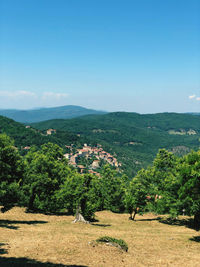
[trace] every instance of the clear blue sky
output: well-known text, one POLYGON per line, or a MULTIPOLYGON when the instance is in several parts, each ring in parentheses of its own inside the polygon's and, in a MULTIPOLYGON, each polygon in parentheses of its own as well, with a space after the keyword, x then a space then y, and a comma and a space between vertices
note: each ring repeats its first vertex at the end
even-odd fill
POLYGON ((56 0, 0 0, 0 108, 13 108, 24 109, 44 106, 77 105, 102 110, 115 111, 119 110, 143 113, 151 113, 168 111, 183 112, 196 111, 200 112, 200 0, 194 0, 56 0))

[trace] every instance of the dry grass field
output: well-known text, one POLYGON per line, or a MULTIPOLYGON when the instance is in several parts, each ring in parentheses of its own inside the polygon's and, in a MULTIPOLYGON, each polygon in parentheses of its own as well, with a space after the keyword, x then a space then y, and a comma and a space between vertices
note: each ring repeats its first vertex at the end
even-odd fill
POLYGON ((160 222, 157 216, 152 214, 147 214, 143 216, 136 216, 136 222, 129 221, 127 214, 115 214, 109 211, 97 212, 96 215, 98 221, 92 224, 72 223, 74 217, 70 216, 51 216, 39 214, 26 214, 22 208, 15 208, 4 214, 0 213, 0 267, 7 266, 39 266, 43 267, 64 266, 88 266, 92 267, 115 266, 184 266, 200 266, 200 240, 199 233, 192 229, 184 225, 184 221, 179 220, 180 225, 172 225, 160 222), (97 244, 92 241, 102 236, 109 236, 125 240, 130 248, 127 253, 118 248, 103 244, 97 244))

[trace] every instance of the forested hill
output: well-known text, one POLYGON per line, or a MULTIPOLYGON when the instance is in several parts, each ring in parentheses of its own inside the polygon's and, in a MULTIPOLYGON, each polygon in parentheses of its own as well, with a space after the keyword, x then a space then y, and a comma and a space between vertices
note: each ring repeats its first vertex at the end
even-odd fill
POLYGON ((200 117, 189 114, 166 113, 142 115, 135 113, 116 112, 103 115, 90 115, 74 119, 62 120, 51 120, 33 124, 34 127, 42 130, 50 128, 58 129, 64 131, 66 130, 89 139, 91 144, 101 143, 104 149, 112 154, 116 154, 119 161, 122 162, 124 168, 129 175, 133 175, 140 169, 150 164, 155 156, 159 148, 165 148, 172 151, 177 154, 181 155, 190 151, 190 149, 199 149, 200 144, 199 140, 200 136, 200 117))
POLYGON ((31 127, 30 128, 26 128, 23 124, 16 122, 14 120, 1 116, 0 117, 0 133, 5 133, 13 139, 14 139, 15 143, 15 144, 18 148, 23 150, 24 147, 27 147, 35 145, 35 146, 39 146, 46 143, 51 142, 57 144, 62 147, 69 144, 73 143, 77 144, 85 142, 85 140, 83 140, 75 134, 71 133, 67 131, 61 132, 63 131, 59 131, 54 135, 46 135, 46 132, 42 132, 38 130, 31 127))
POLYGON ((29 110, 20 110, 8 109, 6 110, 0 109, 0 115, 13 119, 16 121, 24 123, 34 122, 38 122, 53 119, 65 119, 78 117, 90 114, 105 114, 106 112, 89 109, 80 106, 68 105, 66 106, 57 107, 49 108, 44 108, 29 110))
POLYGON ((87 127, 92 126, 95 122, 94 126, 101 125, 104 127, 111 122, 115 125, 123 123, 127 125, 139 127, 148 127, 161 130, 178 130, 183 129, 187 130, 192 129, 200 131, 200 116, 194 116, 193 114, 171 113, 144 114, 133 113, 125 112, 115 112, 106 114, 101 115, 90 115, 79 118, 68 120, 54 120, 44 121, 39 123, 35 123, 31 124, 38 128, 43 129, 50 127, 53 125, 55 126, 59 125, 59 129, 65 129, 66 126, 71 128, 73 130, 77 131, 77 127, 81 126, 80 131, 82 128, 84 123, 88 123, 87 127))

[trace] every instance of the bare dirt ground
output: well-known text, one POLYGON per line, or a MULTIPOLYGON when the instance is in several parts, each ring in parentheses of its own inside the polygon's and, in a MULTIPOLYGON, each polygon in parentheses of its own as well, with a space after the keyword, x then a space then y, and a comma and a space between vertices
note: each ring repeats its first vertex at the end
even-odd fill
POLYGON ((14 208, 4 214, 0 213, 0 267, 7 266, 42 266, 40 267, 66 266, 98 267, 111 266, 115 267, 122 266, 155 266, 193 266, 200 266, 200 236, 198 232, 183 225, 173 225, 162 223, 158 220, 158 216, 151 214, 147 214, 143 216, 136 216, 136 222, 128 220, 128 214, 116 214, 108 211, 98 212, 95 214, 98 221, 92 224, 72 223, 74 218, 71 216, 51 216, 39 214, 27 214, 23 208, 14 208), (97 244, 93 241, 102 236, 110 236, 119 239, 125 240, 129 248, 128 252, 124 252, 118 248, 103 244, 97 244))

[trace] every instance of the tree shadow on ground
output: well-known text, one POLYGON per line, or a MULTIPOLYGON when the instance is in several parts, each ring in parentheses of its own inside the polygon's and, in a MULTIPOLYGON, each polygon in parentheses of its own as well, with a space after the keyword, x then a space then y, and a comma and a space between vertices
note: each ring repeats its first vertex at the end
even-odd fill
POLYGON ((96 223, 94 222, 98 222, 100 221, 96 218, 90 218, 89 220, 91 224, 96 223))
MULTIPOLYGON (((32 210, 26 209, 25 213, 26 211, 26 213, 35 214, 39 214, 51 216, 71 216, 75 217, 75 215, 70 212, 66 211, 68 212, 46 212, 39 210, 32 210)), ((95 218, 91 218, 90 217, 89 222, 99 222, 99 220, 95 218)), ((86 217, 85 219, 87 219, 86 217)))
POLYGON ((33 210, 27 209, 26 208, 25 213, 35 214, 39 214, 51 216, 68 216, 72 215, 71 213, 67 211, 65 212, 46 212, 42 210, 36 209, 38 210, 33 210))
MULTIPOLYGON (((0 249, 0 255, 5 254, 7 254, 7 249, 1 248, 0 249)), ((1 243, 0 242, 0 247, 5 245, 7 244, 1 243)))
POLYGON ((145 221, 143 222, 148 221, 158 221, 162 218, 160 217, 155 218, 143 219, 137 219, 137 218, 133 221, 137 221, 135 222, 140 221, 145 221))
POLYGON ((104 227, 110 227, 112 225, 110 224, 104 224, 92 223, 91 225, 95 226, 104 227))
POLYGON ((188 240, 200 243, 200 236, 195 236, 191 238, 188 240))
POLYGON ((194 220, 192 218, 184 219, 175 219, 168 217, 170 218, 166 218, 166 217, 164 218, 160 218, 159 222, 164 224, 173 225, 180 226, 184 226, 191 229, 198 231, 199 229, 200 228, 196 228, 194 224, 194 220))
POLYGON ((9 220, 0 220, 0 226, 1 228, 5 228, 17 230, 20 227, 16 226, 14 225, 16 224, 28 224, 26 225, 42 224, 47 223, 47 221, 25 221, 9 220))
POLYGON ((3 267, 88 267, 85 265, 71 265, 65 264, 67 265, 59 264, 54 264, 49 262, 45 262, 45 263, 37 261, 32 259, 24 258, 13 258, 0 257, 0 266, 3 267))

